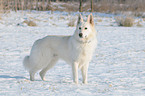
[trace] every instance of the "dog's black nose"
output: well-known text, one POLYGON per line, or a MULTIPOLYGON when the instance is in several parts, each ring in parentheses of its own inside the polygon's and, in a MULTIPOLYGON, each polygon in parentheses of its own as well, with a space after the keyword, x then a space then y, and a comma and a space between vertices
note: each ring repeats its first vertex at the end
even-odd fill
POLYGON ((82 33, 81 33, 79 33, 79 37, 81 37, 82 39, 83 35, 82 33))

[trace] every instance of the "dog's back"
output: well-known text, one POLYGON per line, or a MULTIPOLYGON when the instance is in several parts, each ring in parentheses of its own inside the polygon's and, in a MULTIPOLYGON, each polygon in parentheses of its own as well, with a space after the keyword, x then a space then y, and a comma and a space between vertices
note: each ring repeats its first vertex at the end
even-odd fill
POLYGON ((45 37, 34 42, 34 43, 31 50, 30 56, 26 56, 24 59, 23 63, 25 68, 29 70, 33 69, 37 69, 32 67, 36 67, 40 70, 41 68, 46 66, 46 62, 47 63, 50 61, 48 60, 54 57, 54 56, 57 57, 55 56, 64 57, 68 57, 63 55, 69 55, 67 54, 66 54, 68 47, 68 41, 70 37, 71 36, 47 36, 45 37), (31 62, 31 64, 28 63, 31 62))

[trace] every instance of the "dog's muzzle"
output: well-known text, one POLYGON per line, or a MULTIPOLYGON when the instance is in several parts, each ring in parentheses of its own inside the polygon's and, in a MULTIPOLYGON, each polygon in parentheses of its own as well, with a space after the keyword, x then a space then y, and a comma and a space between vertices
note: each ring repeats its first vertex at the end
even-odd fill
POLYGON ((79 37, 82 38, 83 36, 83 34, 81 33, 79 33, 79 37))

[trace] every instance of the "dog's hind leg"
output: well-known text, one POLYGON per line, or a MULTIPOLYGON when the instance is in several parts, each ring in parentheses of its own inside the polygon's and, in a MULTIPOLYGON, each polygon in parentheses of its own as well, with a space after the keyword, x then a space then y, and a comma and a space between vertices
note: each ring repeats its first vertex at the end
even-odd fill
POLYGON ((50 69, 55 65, 58 60, 58 58, 56 57, 54 57, 45 68, 42 69, 39 74, 40 74, 41 79, 45 81, 45 77, 44 77, 47 71, 50 69))
POLYGON ((30 76, 30 80, 33 81, 34 81, 34 79, 35 73, 39 70, 34 69, 36 70, 30 70, 29 72, 30 76))

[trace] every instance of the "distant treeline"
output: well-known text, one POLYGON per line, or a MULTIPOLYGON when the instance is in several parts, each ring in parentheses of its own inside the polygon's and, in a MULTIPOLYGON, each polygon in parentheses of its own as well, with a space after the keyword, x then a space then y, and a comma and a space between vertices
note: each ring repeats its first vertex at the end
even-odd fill
POLYGON ((3 12, 7 12, 9 10, 15 10, 13 11, 22 10, 35 10, 42 11, 49 10, 56 11, 54 10, 65 11, 79 11, 81 7, 82 9, 80 10, 84 11, 88 11, 103 12, 110 12, 125 11, 132 11, 141 12, 145 12, 145 0, 6 0, 0 0, 0 11, 3 12), (54 3, 59 3, 57 4, 52 4, 54 3), (91 1, 92 1, 92 5, 91 2, 91 1), (59 4, 59 8, 58 6, 59 4), (61 9, 62 8, 64 9, 61 9))

